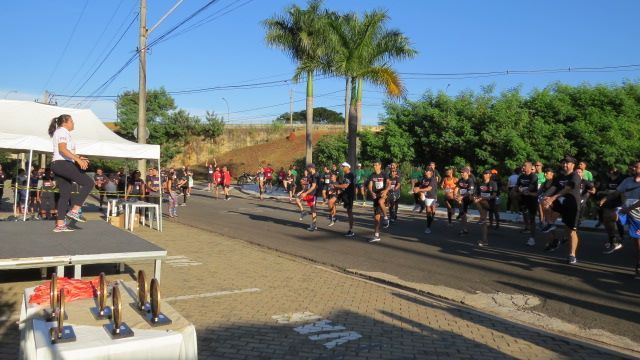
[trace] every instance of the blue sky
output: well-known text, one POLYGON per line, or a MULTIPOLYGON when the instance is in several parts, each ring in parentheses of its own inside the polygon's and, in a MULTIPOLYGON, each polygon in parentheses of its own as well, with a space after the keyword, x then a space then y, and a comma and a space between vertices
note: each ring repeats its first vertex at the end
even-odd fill
MULTIPOLYGON (((325 0, 325 6, 331 10, 361 12, 373 9, 387 9, 391 19, 388 27, 400 29, 408 36, 419 53, 416 58, 394 64, 401 73, 450 73, 590 67, 640 64, 640 28, 637 24, 640 2, 632 0, 596 1, 439 1, 407 0, 385 1, 325 0)), ((41 95, 45 89, 57 94, 90 94, 118 70, 136 50, 138 26, 137 20, 91 79, 80 89, 138 11, 138 0, 24 0, 2 2, 0 13, 0 32, 4 34, 0 56, 0 98, 31 100, 41 95)), ((305 1, 277 0, 219 0, 182 28, 208 17, 215 17, 212 21, 155 46, 148 57, 148 88, 163 87, 171 91, 247 83, 268 82, 290 78, 295 66, 284 54, 265 45, 261 21, 293 3, 304 5, 305 1)), ((303 110, 305 84, 285 85, 247 90, 227 90, 175 96, 178 106, 198 116, 209 110, 226 115, 227 109, 223 97, 229 102, 231 123, 261 123, 289 110, 289 88, 294 89, 294 110, 303 110)), ((526 92, 536 87, 543 87, 554 81, 576 84, 585 82, 610 84, 640 79, 640 66, 624 71, 551 73, 486 77, 469 77, 433 76, 428 79, 403 74, 410 99, 417 99, 427 90, 444 91, 451 95, 467 89, 479 90, 482 85, 495 84, 498 91, 519 86, 526 92)), ((317 106, 326 106, 342 113, 344 79, 329 78, 316 81, 317 106)), ((384 93, 369 84, 365 86, 364 109, 364 124, 375 124, 383 111, 384 93)), ((138 65, 137 60, 124 70, 102 94, 113 95, 138 86, 138 65)), ((154 39, 209 1, 186 0, 149 38, 154 39)), ((90 107, 105 121, 112 121, 117 117, 113 100, 69 101, 66 106, 90 107)), ((175 0, 149 0, 148 21, 150 27, 174 4, 175 0)), ((68 99, 59 97, 57 102, 62 105, 68 99)))

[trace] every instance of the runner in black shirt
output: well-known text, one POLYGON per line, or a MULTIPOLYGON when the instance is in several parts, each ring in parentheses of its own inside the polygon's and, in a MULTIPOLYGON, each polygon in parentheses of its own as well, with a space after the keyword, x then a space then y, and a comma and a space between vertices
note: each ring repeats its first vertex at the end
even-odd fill
POLYGON ((324 183, 324 193, 325 193, 329 211, 329 217, 330 221, 328 225, 330 227, 334 225, 336 221, 336 204, 338 197, 339 190, 337 187, 337 175, 331 172, 329 178, 329 183, 324 183))
POLYGON ((599 221, 603 224, 610 240, 605 245, 605 254, 610 254, 622 248, 621 242, 624 236, 624 227, 620 222, 616 221, 617 215, 615 209, 623 205, 621 195, 615 191, 624 179, 621 173, 615 167, 611 167, 607 174, 607 178, 602 183, 596 195, 596 202, 599 208, 598 211, 599 221))
POLYGON ((538 178, 534 171, 533 163, 526 161, 523 166, 523 171, 519 176, 517 180, 515 190, 518 194, 522 205, 524 209, 523 217, 525 223, 525 227, 522 232, 524 234, 530 234, 529 238, 527 242, 527 246, 535 246, 535 219, 538 208, 538 178))
POLYGON ((490 202, 489 218, 490 226, 493 226, 493 222, 495 217, 495 229, 499 229, 500 225, 500 213, 499 209, 501 192, 503 185, 499 175, 498 174, 497 170, 493 169, 495 170, 491 170, 491 180, 495 182, 497 187, 497 192, 496 196, 494 200, 490 202))
POLYGON ((354 221, 353 216, 353 206, 355 199, 356 194, 355 179, 353 172, 351 172, 351 165, 344 161, 341 165, 343 171, 343 175, 336 187, 341 190, 341 197, 344 207, 347 211, 349 222, 349 231, 344 235, 347 237, 354 237, 353 228, 354 221))
MULTIPOLYGON (((319 175, 316 173, 316 169, 314 164, 308 164, 307 166, 308 174, 304 182, 305 187, 303 191, 299 193, 298 198, 306 202, 310 209, 311 214, 312 218, 312 222, 308 229, 306 230, 313 231, 317 230, 317 222, 316 201, 318 193, 318 185, 320 181, 319 175)), ((301 214, 301 220, 304 215, 304 213, 301 214)))
POLYGON ((471 176, 471 171, 469 167, 464 167, 461 171, 461 177, 457 183, 457 200, 460 205, 459 216, 461 220, 462 228, 459 233, 459 235, 463 236, 468 234, 467 221, 467 213, 469 205, 473 203, 476 190, 475 182, 471 176))
POLYGON ((101 209, 102 211, 105 194, 104 186, 106 185, 107 181, 107 179, 103 172, 103 168, 98 168, 97 170, 96 168, 96 173, 94 176, 95 189, 99 192, 99 203, 100 211, 101 209))
POLYGON ((433 221, 437 204, 438 180, 434 173, 434 169, 428 166, 424 171, 424 177, 418 182, 413 190, 419 196, 419 200, 426 209, 427 227, 424 232, 426 234, 431 234, 431 225, 433 221))
POLYGON ((388 204, 390 221, 395 222, 397 219, 397 214, 400 197, 401 181, 402 180, 399 174, 397 167, 392 164, 391 171, 389 177, 390 184, 390 188, 387 199, 388 204))
MULTIPOLYGON (((554 182, 551 187, 545 194, 543 200, 543 205, 546 212, 545 219, 548 219, 548 223, 542 231, 546 233, 556 230, 555 221, 559 216, 562 216, 562 220, 566 227, 566 233, 570 241, 570 248, 568 260, 569 265, 577 263, 576 254, 579 240, 577 232, 578 224, 578 213, 581 199, 580 188, 581 178, 574 170, 576 162, 575 158, 567 155, 562 161, 563 172, 555 177, 554 182)), ((552 239, 544 250, 549 251, 553 251, 558 248, 559 242, 554 232, 552 239)))
POLYGON ((368 191, 373 200, 373 204, 375 224, 375 230, 373 238, 371 238, 369 242, 376 242, 380 241, 380 234, 381 216, 383 216, 384 222, 384 227, 386 228, 390 225, 386 213, 385 204, 387 193, 390 188, 390 182, 386 173, 382 172, 382 166, 381 161, 377 160, 373 162, 374 172, 370 175, 368 183, 368 191))
POLYGON ((480 213, 480 219, 479 224, 481 225, 482 237, 477 246, 488 246, 488 239, 487 241, 488 229, 487 218, 488 212, 492 207, 492 203, 495 202, 498 192, 498 187, 495 181, 492 180, 491 170, 485 170, 482 175, 482 179, 476 186, 476 192, 474 201, 480 213))
POLYGON ((321 190, 317 193, 320 194, 321 193, 323 201, 326 202, 328 201, 327 196, 327 188, 328 186, 331 182, 331 172, 327 166, 323 166, 323 173, 319 175, 320 181, 319 186, 319 190, 321 190))

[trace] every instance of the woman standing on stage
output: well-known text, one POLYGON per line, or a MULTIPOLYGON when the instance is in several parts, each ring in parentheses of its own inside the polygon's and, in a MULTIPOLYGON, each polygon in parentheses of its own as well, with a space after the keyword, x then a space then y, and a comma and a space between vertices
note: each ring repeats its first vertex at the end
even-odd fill
POLYGON ((53 161, 51 165, 51 169, 55 175, 55 181, 60 191, 60 196, 57 206, 57 215, 56 226, 53 231, 56 232, 66 232, 74 230, 67 227, 65 221, 65 217, 80 222, 87 222, 81 212, 81 208, 94 185, 94 181, 81 170, 86 170, 89 164, 89 159, 75 154, 76 146, 72 139, 70 132, 74 130, 74 121, 70 115, 64 114, 51 120, 49 127, 48 132, 53 141, 53 161), (79 195, 71 199, 71 192, 72 182, 77 183, 80 187, 79 195), (71 200, 71 209, 68 208, 71 200))

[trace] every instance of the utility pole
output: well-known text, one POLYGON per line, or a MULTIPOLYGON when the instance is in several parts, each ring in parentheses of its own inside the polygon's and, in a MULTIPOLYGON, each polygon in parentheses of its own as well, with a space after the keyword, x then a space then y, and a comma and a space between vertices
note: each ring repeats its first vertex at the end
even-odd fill
MULTIPOLYGON (((139 40, 139 84, 139 99, 138 103, 139 107, 138 116, 138 144, 146 144, 146 48, 148 32, 146 26, 146 10, 147 12, 146 0, 140 0, 140 10, 139 15, 140 19, 139 40)), ((140 172, 143 179, 146 177, 146 160, 138 160, 138 169, 140 172)))
POLYGON ((294 89, 290 88, 290 115, 289 113, 290 121, 291 131, 293 131, 293 94, 293 90, 294 89))

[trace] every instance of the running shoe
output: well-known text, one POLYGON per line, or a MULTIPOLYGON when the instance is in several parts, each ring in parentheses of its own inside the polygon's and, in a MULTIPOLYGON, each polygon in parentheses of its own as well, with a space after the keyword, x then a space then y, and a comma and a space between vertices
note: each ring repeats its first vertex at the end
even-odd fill
POLYGON ((306 229, 311 232, 312 232, 317 230, 317 226, 313 224, 311 225, 306 229))
POLYGON ((532 237, 530 237, 527 242, 526 245, 531 247, 535 246, 536 243, 534 238, 532 237))
POLYGON ((307 214, 307 212, 306 211, 302 211, 300 214, 299 220, 303 220, 303 219, 307 214))
POLYGON ((560 244, 558 240, 557 239, 553 239, 548 243, 547 244, 544 250, 544 251, 551 252, 557 250, 560 244))
POLYGON ((375 235, 367 242, 372 243, 381 241, 379 234, 375 235))
POLYGON ((66 226, 66 224, 62 224, 64 225, 56 225, 56 226, 53 230, 53 232, 59 233, 60 232, 73 232, 74 230, 66 226))
POLYGON ((74 220, 78 222, 84 223, 87 221, 85 217, 83 216, 81 212, 75 211, 69 211, 68 213, 67 211, 66 217, 67 217, 74 220))
POLYGON ((331 226, 335 225, 335 222, 332 218, 328 225, 329 227, 333 227, 331 226))
POLYGON ((350 230, 351 231, 349 231, 345 234, 343 235, 346 237, 352 238, 356 236, 354 232, 350 230))
POLYGON ((385 229, 389 228, 390 224, 389 220, 388 218, 384 218, 383 221, 383 228, 385 229))
POLYGON ((185 203, 183 203, 178 206, 184 207, 188 205, 185 203))
POLYGON ((548 233, 556 229, 557 228, 555 224, 547 224, 541 231, 544 233, 548 233))
POLYGON ((476 244, 480 247, 484 247, 488 246, 488 243, 486 242, 480 241, 476 244))
POLYGON ((571 254, 568 258, 568 264, 572 265, 577 263, 577 258, 575 256, 571 256, 571 254))
POLYGON ((425 234, 431 234, 432 232, 430 228, 426 228, 424 231, 425 234))
POLYGON ((605 254, 611 254, 618 250, 619 250, 623 247, 621 243, 614 243, 612 247, 611 244, 608 249, 603 252, 605 254))

